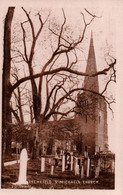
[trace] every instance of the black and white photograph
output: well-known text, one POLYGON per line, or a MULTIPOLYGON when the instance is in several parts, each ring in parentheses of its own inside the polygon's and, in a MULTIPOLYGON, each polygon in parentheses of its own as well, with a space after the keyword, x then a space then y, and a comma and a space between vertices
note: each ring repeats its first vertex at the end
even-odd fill
POLYGON ((1 161, 1 190, 16 190, 48 190, 60 190, 67 193, 67 190, 81 190, 81 194, 85 190, 111 191, 115 192, 116 188, 117 155, 118 151, 122 153, 122 149, 117 147, 121 140, 119 136, 119 142, 117 138, 119 129, 116 124, 117 102, 118 65, 117 48, 118 30, 117 17, 121 18, 119 6, 123 3, 122 1, 79 1, 32 1, 26 1, 26 4, 7 4, 1 8, 1 38, 2 42, 1 46, 2 50, 1 77, 1 161))

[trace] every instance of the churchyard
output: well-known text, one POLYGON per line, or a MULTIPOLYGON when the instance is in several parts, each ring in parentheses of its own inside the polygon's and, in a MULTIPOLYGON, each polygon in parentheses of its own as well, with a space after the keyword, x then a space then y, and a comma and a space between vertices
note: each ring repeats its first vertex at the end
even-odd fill
MULTIPOLYGON (((13 161, 5 162, 4 165, 4 173, 2 176, 2 188, 11 189, 69 189, 114 189, 114 158, 109 155, 96 155, 91 157, 86 154, 83 156, 76 156, 72 153, 63 153, 59 155, 49 155, 41 156, 37 159, 31 159, 28 155, 26 149, 23 149, 17 160, 13 161)), ((13 159, 17 158, 15 156, 13 159)))

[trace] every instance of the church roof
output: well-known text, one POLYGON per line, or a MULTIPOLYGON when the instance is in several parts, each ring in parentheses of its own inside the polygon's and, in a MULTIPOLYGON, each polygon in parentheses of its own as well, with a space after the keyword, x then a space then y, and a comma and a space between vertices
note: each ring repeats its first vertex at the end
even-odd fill
MULTIPOLYGON (((93 36, 91 32, 91 37, 89 50, 87 63, 86 72, 87 74, 91 75, 96 73, 97 71, 96 63, 95 54, 93 40, 93 36)), ((89 77, 85 77, 84 84, 84 88, 90 90, 97 92, 99 92, 99 89, 98 76, 93 77, 87 76, 89 77)))

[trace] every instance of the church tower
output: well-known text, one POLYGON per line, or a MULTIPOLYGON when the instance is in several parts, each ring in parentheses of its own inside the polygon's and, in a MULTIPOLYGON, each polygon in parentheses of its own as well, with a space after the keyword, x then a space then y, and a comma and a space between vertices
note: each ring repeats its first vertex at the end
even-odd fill
MULTIPOLYGON (((108 145, 107 124, 107 107, 106 103, 102 97, 98 95, 99 91, 99 85, 98 76, 92 77, 93 76, 86 76, 84 80, 84 92, 80 94, 78 94, 77 101, 77 105, 76 114, 77 112, 76 118, 81 126, 81 132, 83 136, 83 150, 84 152, 84 148, 88 148, 88 152, 91 154, 94 154, 98 152, 108 150, 108 145)), ((86 72, 89 75, 91 75, 97 73, 96 61, 94 47, 93 40, 93 36, 91 32, 91 37, 89 50, 87 63, 86 72)))
MULTIPOLYGON (((94 48, 93 41, 93 36, 91 32, 91 37, 89 50, 87 64, 86 69, 86 73, 90 75, 95 74, 97 72, 96 61, 94 48)), ((99 87, 98 76, 94 76, 96 77, 85 77, 84 84, 84 88, 90 90, 94 91, 98 93, 99 91, 99 87)))

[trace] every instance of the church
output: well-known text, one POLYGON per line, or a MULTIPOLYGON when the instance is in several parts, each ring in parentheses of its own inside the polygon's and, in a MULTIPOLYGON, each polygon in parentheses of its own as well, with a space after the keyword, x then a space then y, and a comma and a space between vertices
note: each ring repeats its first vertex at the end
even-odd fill
MULTIPOLYGON (((83 145, 88 147, 90 151, 91 154, 95 154, 95 153, 108 150, 108 133, 107 114, 107 105, 105 101, 102 97, 98 95, 99 91, 99 85, 98 76, 94 76, 96 77, 85 77, 84 83, 84 87, 85 91, 83 93, 79 94, 78 95, 78 114, 77 114, 76 118, 81 125, 81 131, 84 137, 83 141, 83 145), (85 109, 81 110, 81 103, 82 105, 82 109, 85 105, 85 109), (80 115, 79 112, 80 112, 82 113, 80 115)), ((95 74, 97 71, 95 54, 93 40, 92 34, 91 37, 89 51, 86 69, 86 73, 89 75, 95 74)))
MULTIPOLYGON (((83 154, 86 150, 91 155, 95 154, 102 151, 108 151, 108 136, 107 113, 107 106, 105 101, 102 96, 99 95, 99 85, 98 76, 92 77, 87 76, 84 80, 84 85, 83 87, 85 90, 77 96, 77 101, 75 107, 75 115, 74 119, 65 120, 57 121, 49 121, 44 128, 44 131, 49 132, 50 136, 49 141, 45 140, 40 140, 42 144, 41 145, 41 149, 43 154, 47 154, 50 150, 49 154, 53 153, 54 155, 58 150, 71 151, 77 151, 83 154)), ((94 49, 93 37, 91 34, 91 37, 89 49, 86 69, 86 73, 89 75, 95 74, 97 72, 95 52, 94 49)))

